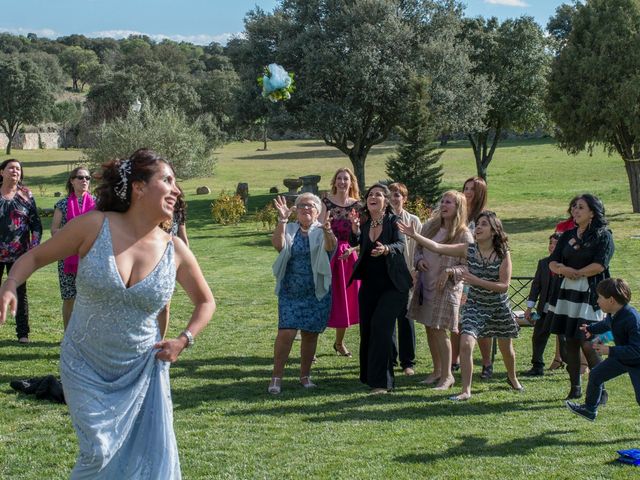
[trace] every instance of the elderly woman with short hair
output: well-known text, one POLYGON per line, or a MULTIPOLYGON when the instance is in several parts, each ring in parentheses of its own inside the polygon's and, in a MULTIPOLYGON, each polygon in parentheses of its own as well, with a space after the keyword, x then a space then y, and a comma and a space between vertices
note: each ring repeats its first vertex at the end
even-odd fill
POLYGON ((279 196, 273 201, 279 216, 278 224, 272 236, 272 243, 279 255, 273 266, 273 271, 276 278, 276 290, 279 316, 278 331, 274 347, 274 364, 272 377, 268 389, 269 394, 280 394, 285 364, 288 359, 297 330, 301 330, 301 357, 300 384, 306 388, 316 387, 310 376, 310 370, 317 344, 318 334, 323 332, 327 325, 331 303, 331 272, 330 259, 337 241, 332 231, 329 216, 322 225, 318 220, 322 205, 319 198, 311 193, 304 193, 296 198, 294 208, 288 208, 285 197, 279 196), (295 208, 298 221, 289 223, 289 217, 295 208))

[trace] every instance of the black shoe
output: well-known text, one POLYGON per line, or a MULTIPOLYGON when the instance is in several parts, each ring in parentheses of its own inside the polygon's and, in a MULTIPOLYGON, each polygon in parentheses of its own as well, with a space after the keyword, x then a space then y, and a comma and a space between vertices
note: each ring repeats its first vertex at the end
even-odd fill
POLYGON ((458 363, 452 363, 451 367, 451 371, 452 373, 456 372, 460 370, 460 364, 458 363))
POLYGON ((543 376, 544 374, 544 368, 542 367, 534 366, 529 370, 523 373, 524 376, 530 377, 543 376))
POLYGON ((493 374, 493 367, 491 363, 490 365, 482 367, 482 371, 480 377, 481 379, 486 380, 491 379, 493 374))
POLYGON ((570 391, 565 400, 569 400, 581 398, 582 394, 581 386, 577 385, 578 386, 572 386, 570 391))
POLYGON ((595 421, 597 415, 597 411, 593 411, 588 408, 584 405, 581 405, 570 401, 566 401, 565 404, 568 409, 573 413, 582 417, 590 421, 595 421))
POLYGON ((598 406, 601 407, 606 405, 608 400, 608 394, 607 390, 603 389, 601 393, 600 400, 598 406))

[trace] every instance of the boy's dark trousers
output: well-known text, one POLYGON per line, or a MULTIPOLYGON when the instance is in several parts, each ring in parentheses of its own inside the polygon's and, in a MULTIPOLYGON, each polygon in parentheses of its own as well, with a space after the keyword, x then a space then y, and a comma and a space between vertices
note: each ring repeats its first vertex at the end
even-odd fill
POLYGON ((590 372, 586 395, 585 406, 595 412, 599 403, 603 384, 608 381, 625 373, 629 373, 634 389, 637 403, 640 405, 640 366, 630 366, 623 364, 614 358, 609 357, 594 367, 590 372))

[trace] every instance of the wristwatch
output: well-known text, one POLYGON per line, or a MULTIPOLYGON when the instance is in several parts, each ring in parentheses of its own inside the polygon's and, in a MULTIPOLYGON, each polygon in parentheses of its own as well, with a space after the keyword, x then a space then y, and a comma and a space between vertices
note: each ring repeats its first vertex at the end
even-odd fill
POLYGON ((185 329, 185 330, 181 332, 179 336, 183 336, 187 339, 187 343, 186 348, 192 347, 194 344, 194 338, 191 332, 187 329, 185 329))

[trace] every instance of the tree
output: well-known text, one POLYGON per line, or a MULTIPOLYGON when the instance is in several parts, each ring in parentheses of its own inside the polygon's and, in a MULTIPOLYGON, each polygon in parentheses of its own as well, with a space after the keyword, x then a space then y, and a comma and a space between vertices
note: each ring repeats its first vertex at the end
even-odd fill
POLYGON ((78 101, 73 101, 65 100, 54 105, 51 111, 51 119, 59 125, 62 133, 63 148, 67 149, 70 145, 69 138, 69 132, 74 129, 77 129, 82 117, 82 103, 78 101))
POLYGON ((15 58, 11 58, 4 60, 0 59, 0 114, 0 127, 8 138, 6 154, 10 155, 13 138, 23 124, 35 124, 42 120, 48 113, 53 103, 53 98, 50 93, 49 85, 38 67, 28 59, 19 60, 15 58))
POLYGON ((198 121, 194 122, 190 120, 181 112, 174 109, 159 109, 147 105, 140 113, 130 112, 126 117, 114 119, 99 126, 93 136, 93 144, 85 150, 86 159, 93 165, 98 165, 115 158, 125 158, 139 148, 147 147, 151 148, 170 161, 179 177, 186 178, 212 175, 215 163, 215 159, 212 153, 212 147, 220 145, 212 145, 202 132, 198 121))
POLYGON ((578 3, 571 30, 566 44, 552 64, 546 106, 550 116, 558 128, 556 137, 561 147, 573 155, 584 150, 592 151, 596 144, 602 144, 610 153, 617 152, 623 159, 629 182, 633 212, 640 213, 640 114, 638 109, 640 104, 640 0, 592 0, 583 5, 578 3))
POLYGON ((95 52, 91 50, 84 49, 78 46, 72 46, 65 49, 60 55, 59 59, 66 73, 71 77, 73 84, 72 88, 76 91, 81 91, 78 85, 83 69, 86 71, 86 65, 94 63, 98 63, 98 58, 95 52))
POLYGON ((386 174, 395 181, 404 183, 407 187, 411 198, 420 197, 432 206, 436 202, 440 194, 440 183, 442 176, 442 166, 438 163, 443 152, 435 150, 433 145, 434 135, 429 112, 427 106, 429 102, 428 83, 424 78, 415 78, 410 85, 410 100, 407 106, 407 118, 405 127, 399 129, 401 139, 397 149, 397 154, 386 161, 386 174))
POLYGON ((483 125, 481 129, 466 131, 474 153, 478 175, 486 179, 488 167, 492 159, 502 134, 508 130, 513 130, 521 132, 537 128, 545 123, 544 111, 543 107, 549 60, 544 34, 533 18, 524 16, 517 19, 507 19, 500 25, 495 17, 485 21, 481 16, 467 21, 464 34, 474 49, 471 58, 475 65, 474 72, 490 79, 494 90, 489 99, 489 109, 483 119, 483 125))
POLYGON ((566 44, 566 42, 572 29, 573 17, 577 9, 576 5, 562 4, 556 8, 554 16, 549 19, 546 28, 550 36, 553 40, 554 46, 554 51, 559 52, 566 44))

